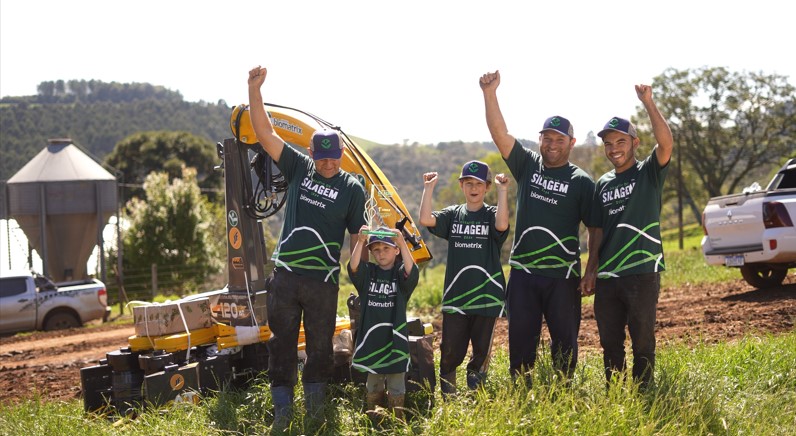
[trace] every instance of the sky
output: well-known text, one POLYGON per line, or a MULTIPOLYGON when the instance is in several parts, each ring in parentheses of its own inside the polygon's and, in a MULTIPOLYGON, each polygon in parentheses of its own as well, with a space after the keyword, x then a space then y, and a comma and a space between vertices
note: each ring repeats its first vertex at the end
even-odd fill
MULTIPOLYGON (((510 133, 519 138, 536 139, 545 118, 556 114, 571 120, 579 144, 613 116, 630 117, 639 105, 633 85, 650 82, 669 68, 725 67, 733 71, 786 75, 796 85, 796 56, 792 55, 794 39, 792 16, 782 0, 569 1, 532 2, 528 1, 405 0, 401 2, 353 1, 225 1, 139 0, 135 2, 63 0, 1 0, 0 5, 0 96, 35 95, 38 83, 62 79, 149 83, 180 92, 187 101, 225 102, 232 106, 248 102, 247 72, 258 64, 269 69, 263 92, 265 101, 308 111, 341 127, 346 133, 383 144, 433 144, 444 141, 490 141, 478 79, 482 74, 500 69, 502 81, 497 93, 510 133)), ((8 265, 6 225, 0 229, 0 268, 8 265)), ((26 242, 12 235, 12 246, 23 253, 26 242)), ((24 265, 24 256, 13 254, 12 263, 24 265)))
POLYGON ((0 7, 0 96, 34 95, 40 81, 95 79, 106 82, 146 82, 180 92, 187 101, 226 102, 229 106, 248 102, 247 71, 258 64, 269 69, 263 92, 265 101, 305 110, 340 126, 346 133, 384 144, 490 141, 478 79, 484 73, 500 70, 502 79, 497 95, 510 132, 517 138, 536 139, 545 117, 563 115, 573 123, 578 144, 613 116, 631 117, 639 104, 633 85, 649 82, 669 68, 725 67, 733 71, 786 75, 796 84, 796 57, 789 53, 795 40, 791 16, 782 0, 568 2, 408 0, 400 2, 352 1, 158 1, 114 2, 106 1, 2 0, 0 7))

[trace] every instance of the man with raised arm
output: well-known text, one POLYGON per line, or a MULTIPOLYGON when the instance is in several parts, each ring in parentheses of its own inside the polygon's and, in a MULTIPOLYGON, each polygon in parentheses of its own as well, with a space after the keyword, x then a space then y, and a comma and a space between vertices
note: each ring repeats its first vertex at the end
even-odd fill
POLYGON ((535 364, 543 319, 546 323, 551 337, 551 351, 555 368, 570 377, 576 367, 578 346, 577 341, 581 318, 579 225, 582 221, 592 231, 589 219, 594 187, 594 182, 588 174, 568 160, 575 142, 572 125, 566 118, 554 115, 545 121, 539 137, 539 153, 523 147, 509 132, 500 109, 496 92, 500 82, 500 72, 483 74, 479 81, 484 97, 487 124, 493 140, 517 182, 518 188, 515 233, 510 260, 511 270, 507 287, 510 369, 513 379, 523 374, 530 383, 530 372, 535 364))
POLYGON ((288 144, 276 133, 264 107, 261 89, 268 70, 258 66, 249 71, 248 84, 251 121, 259 143, 271 157, 289 183, 284 221, 278 245, 271 256, 276 265, 267 289, 267 316, 272 335, 269 341, 269 373, 274 410, 274 429, 284 429, 290 424, 293 409, 294 387, 297 382, 297 345, 300 324, 303 316, 307 358, 302 377, 307 415, 314 418, 323 418, 326 384, 333 372, 333 351, 332 340, 335 328, 341 251, 347 228, 352 250, 361 226, 365 224, 364 213, 365 194, 362 185, 350 174, 340 169, 344 145, 335 131, 321 130, 313 134, 308 157, 288 144))
POLYGON ((654 382, 656 312, 660 286, 659 272, 665 269, 661 242, 660 219, 663 188, 673 148, 673 138, 669 126, 653 100, 651 87, 647 85, 636 85, 635 90, 649 116, 656 145, 649 156, 640 161, 635 158, 640 143, 635 127, 629 120, 613 116, 598 134, 603 141, 606 156, 615 168, 596 182, 594 206, 595 224, 598 228, 589 244, 590 250, 599 250, 599 260, 589 257, 582 291, 586 295, 595 292, 595 276, 596 286, 594 310, 604 355, 606 378, 610 381, 614 374, 625 370, 625 326, 629 331, 632 345, 633 359, 632 377, 644 390, 654 382))

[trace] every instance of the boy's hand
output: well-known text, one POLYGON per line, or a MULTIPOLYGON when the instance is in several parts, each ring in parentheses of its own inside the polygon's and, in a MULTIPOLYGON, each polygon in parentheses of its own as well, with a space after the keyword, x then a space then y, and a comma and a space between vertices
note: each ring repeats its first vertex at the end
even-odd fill
POLYGON ((508 191, 509 177, 502 173, 495 175, 494 181, 497 187, 498 192, 499 191, 508 191))
POLYGON ((367 243, 368 236, 365 232, 370 228, 366 225, 362 225, 359 231, 358 236, 358 242, 363 243, 367 243))
POLYGON ((390 230, 393 234, 392 238, 395 243, 398 244, 399 244, 402 239, 403 241, 403 238, 400 232, 396 229, 390 229, 390 230))
POLYGON ((435 186, 438 181, 438 173, 436 172, 429 172, 423 174, 424 188, 432 188, 435 186))

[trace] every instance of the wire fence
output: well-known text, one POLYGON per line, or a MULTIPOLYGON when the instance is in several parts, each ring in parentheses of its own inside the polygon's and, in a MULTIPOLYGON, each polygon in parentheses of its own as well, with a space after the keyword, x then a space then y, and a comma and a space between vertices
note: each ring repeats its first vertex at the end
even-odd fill
POLYGON ((124 268, 120 278, 116 272, 115 267, 109 271, 106 286, 109 297, 109 304, 137 300, 150 301, 159 295, 177 298, 186 295, 209 291, 223 288, 226 284, 226 275, 224 271, 209 276, 204 268, 195 266, 157 265, 153 264, 148 268, 124 268))

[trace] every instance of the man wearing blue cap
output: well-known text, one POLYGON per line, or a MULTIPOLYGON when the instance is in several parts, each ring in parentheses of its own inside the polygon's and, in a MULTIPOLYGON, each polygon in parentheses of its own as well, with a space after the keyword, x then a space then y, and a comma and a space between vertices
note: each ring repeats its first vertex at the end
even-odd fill
POLYGON ((545 122, 539 136, 539 153, 525 148, 509 133, 498 103, 496 92, 500 82, 500 72, 496 72, 482 75, 479 82, 484 96, 487 124, 493 140, 518 183, 516 227, 510 262, 511 270, 507 287, 510 369, 513 378, 523 374, 530 383, 530 374, 536 359, 543 318, 550 334, 554 367, 568 377, 573 374, 577 361, 577 341, 581 318, 581 295, 578 288, 581 275, 579 232, 581 221, 593 232, 590 211, 593 198, 594 182, 588 174, 568 160, 575 142, 572 125, 566 118, 559 116, 549 117, 545 122))
POLYGON ((321 130, 313 134, 308 157, 286 143, 275 131, 265 110, 260 89, 268 71, 259 66, 249 71, 248 85, 251 121, 259 143, 271 157, 289 183, 284 220, 279 242, 272 256, 275 266, 268 288, 267 301, 267 316, 272 335, 269 341, 269 375, 274 406, 274 429, 285 429, 291 421, 294 387, 297 382, 297 341, 303 313, 307 358, 302 377, 307 416, 322 419, 326 385, 333 372, 333 352, 332 341, 336 320, 340 252, 343 245, 346 228, 351 235, 351 249, 364 222, 365 192, 355 177, 340 169, 343 147, 337 132, 321 130))
POLYGON ((595 292, 594 311, 604 355, 605 376, 610 381, 614 374, 625 370, 625 326, 629 330, 634 358, 632 376, 645 389, 654 382, 656 312, 660 285, 659 273, 665 269, 661 241, 660 220, 663 186, 673 148, 673 137, 669 126, 653 100, 651 87, 647 85, 636 85, 635 90, 649 117, 657 144, 646 159, 639 161, 635 156, 640 142, 634 126, 629 120, 618 117, 611 118, 597 135, 603 140, 606 156, 615 168, 601 177, 596 183, 594 206, 595 224, 598 228, 589 244, 590 251, 599 250, 599 260, 589 257, 582 292, 587 295, 595 292))

